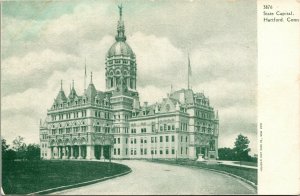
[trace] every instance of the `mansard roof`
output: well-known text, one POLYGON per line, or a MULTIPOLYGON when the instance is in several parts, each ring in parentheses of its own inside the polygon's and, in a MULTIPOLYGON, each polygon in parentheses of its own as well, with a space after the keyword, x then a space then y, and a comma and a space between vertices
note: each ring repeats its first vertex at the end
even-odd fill
POLYGON ((73 87, 70 92, 68 97, 69 99, 73 99, 78 96, 74 88, 75 87, 73 87))
POLYGON ((67 101, 67 98, 63 90, 61 89, 58 94, 55 100, 55 102, 62 103, 67 101))
POLYGON ((97 93, 97 91, 93 83, 90 83, 85 93, 86 96, 91 100, 93 100, 95 97, 97 93))

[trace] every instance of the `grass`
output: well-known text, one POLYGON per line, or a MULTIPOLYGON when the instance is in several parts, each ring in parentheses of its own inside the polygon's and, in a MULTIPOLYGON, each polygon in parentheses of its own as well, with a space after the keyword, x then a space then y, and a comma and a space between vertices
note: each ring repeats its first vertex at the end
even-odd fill
POLYGON ((5 194, 26 194, 56 187, 75 184, 78 183, 97 179, 125 172, 130 170, 130 168, 124 165, 113 163, 105 162, 79 161, 13 161, 11 162, 3 161, 2 176, 2 183, 3 189, 5 194))
POLYGON ((233 162, 233 163, 238 165, 242 164, 240 165, 251 166, 256 166, 257 168, 257 162, 251 162, 241 161, 241 163, 238 161, 233 162))
POLYGON ((236 175, 252 182, 257 185, 257 169, 247 168, 243 168, 235 166, 226 165, 218 164, 208 164, 204 162, 191 161, 185 160, 152 160, 155 162, 165 163, 172 164, 182 165, 191 166, 195 166, 201 168, 208 169, 212 169, 227 172, 236 175))

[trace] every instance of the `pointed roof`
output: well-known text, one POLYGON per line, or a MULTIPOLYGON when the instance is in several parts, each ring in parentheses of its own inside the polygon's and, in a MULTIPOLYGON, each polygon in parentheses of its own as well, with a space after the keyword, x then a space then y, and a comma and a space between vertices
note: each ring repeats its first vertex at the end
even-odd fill
POLYGON ((71 99, 75 99, 73 98, 77 97, 77 94, 74 87, 74 81, 73 79, 72 86, 72 87, 69 94, 68 98, 71 99))
POLYGON ((85 95, 91 99, 89 100, 94 99, 95 95, 96 97, 97 91, 93 83, 92 78, 92 71, 91 73, 91 78, 90 83, 86 91, 85 95))
POLYGON ((64 102, 68 99, 67 98, 63 90, 62 85, 62 79, 61 81, 61 87, 59 92, 55 100, 55 101, 60 102, 64 102))

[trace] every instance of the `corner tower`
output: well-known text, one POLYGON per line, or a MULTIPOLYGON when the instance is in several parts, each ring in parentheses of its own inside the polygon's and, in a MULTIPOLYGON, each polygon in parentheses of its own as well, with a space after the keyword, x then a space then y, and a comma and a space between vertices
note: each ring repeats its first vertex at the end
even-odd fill
POLYGON ((121 86, 131 92, 136 92, 136 57, 130 46, 126 42, 125 29, 124 22, 122 18, 122 6, 118 6, 119 8, 119 19, 117 27, 117 34, 115 37, 116 42, 111 46, 106 56, 106 90, 110 92, 118 90, 121 86))

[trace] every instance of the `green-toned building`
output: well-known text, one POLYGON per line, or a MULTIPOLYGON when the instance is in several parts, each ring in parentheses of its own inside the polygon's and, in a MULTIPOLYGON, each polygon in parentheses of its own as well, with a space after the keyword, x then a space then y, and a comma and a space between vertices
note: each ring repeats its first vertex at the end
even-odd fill
POLYGON ((126 159, 154 158, 171 159, 179 158, 188 159, 196 159, 200 156, 206 159, 217 159, 219 124, 218 115, 210 105, 209 100, 203 93, 195 93, 190 89, 183 89, 171 92, 159 103, 149 105, 145 102, 141 105, 139 99, 139 94, 136 89, 137 83, 137 70, 136 57, 130 46, 126 43, 125 28, 120 7, 120 18, 118 22, 116 40, 109 50, 106 56, 106 91, 100 91, 96 90, 91 76, 90 82, 83 95, 77 95, 74 84, 67 97, 64 92, 62 86, 51 108, 48 110, 46 120, 40 124, 41 157, 45 159, 101 159, 105 158, 126 159))

